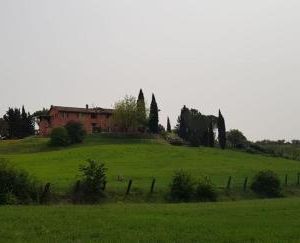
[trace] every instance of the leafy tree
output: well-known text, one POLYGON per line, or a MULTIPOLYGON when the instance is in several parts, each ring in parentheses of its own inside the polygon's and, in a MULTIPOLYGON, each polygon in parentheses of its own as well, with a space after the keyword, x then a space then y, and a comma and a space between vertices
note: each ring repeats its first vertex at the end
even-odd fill
POLYGON ((32 135, 34 135, 35 130, 34 127, 34 122, 33 117, 29 114, 31 113, 26 113, 24 106, 22 106, 22 112, 21 114, 22 120, 21 137, 26 137, 32 135))
POLYGON ((236 129, 234 129, 227 132, 227 140, 230 146, 234 148, 243 148, 247 146, 247 139, 242 132, 236 129))
POLYGON ((166 130, 164 126, 160 124, 159 123, 158 130, 159 133, 164 133, 166 130))
POLYGON ((171 132, 171 126, 169 116, 167 119, 167 132, 171 132))
POLYGON ((113 121, 116 127, 123 132, 132 132, 136 131, 137 125, 138 127, 137 114, 137 107, 136 100, 134 97, 130 96, 125 96, 125 98, 115 104, 114 109, 113 117, 113 121))
POLYGON ((210 147, 214 147, 215 141, 215 136, 213 127, 213 123, 214 122, 210 121, 208 131, 208 146, 210 147))
POLYGON ((225 149, 226 145, 226 132, 225 121, 223 116, 220 110, 219 109, 218 125, 218 136, 219 144, 222 149, 225 149))
POLYGON ((22 122, 21 113, 19 109, 15 108, 9 108, 5 115, 4 114, 4 119, 7 123, 8 127, 8 138, 12 139, 13 138, 22 138, 22 122))
POLYGON ((41 110, 35 111, 32 116, 37 117, 41 116, 45 116, 48 115, 49 111, 49 109, 44 108, 41 110))
POLYGON ((28 112, 27 114, 23 105, 22 109, 22 113, 19 108, 9 108, 5 115, 4 114, 4 119, 8 127, 8 138, 23 138, 27 136, 34 135, 34 123, 33 118, 28 112))
POLYGON ((2 118, 0 118, 0 137, 7 137, 8 135, 8 125, 6 121, 2 118))
POLYGON ((80 143, 83 142, 84 138, 86 134, 86 132, 83 127, 82 123, 76 122, 69 122, 69 123, 65 125, 65 127, 68 133, 69 137, 69 142, 72 144, 80 143))
POLYGON ((149 121, 149 129, 151 133, 157 134, 159 131, 159 123, 158 108, 156 100, 154 94, 152 94, 152 99, 150 108, 149 121))
POLYGON ((66 146, 70 144, 70 138, 67 129, 63 127, 57 127, 52 130, 50 136, 50 145, 53 146, 66 146))
POLYGON ((213 120, 213 116, 206 116, 201 114, 198 110, 194 109, 189 109, 185 106, 184 106, 181 111, 181 115, 178 119, 178 123, 176 127, 178 135, 183 139, 187 141, 189 141, 192 146, 200 146, 198 145, 208 146, 209 132, 209 123, 213 120))
POLYGON ((138 127, 139 131, 144 132, 147 124, 146 110, 145 103, 144 95, 142 89, 140 89, 140 90, 137 102, 137 117, 138 127))
POLYGON ((181 113, 178 119, 177 130, 178 136, 185 140, 188 140, 189 126, 189 121, 190 113, 189 109, 185 106, 181 109, 181 113))

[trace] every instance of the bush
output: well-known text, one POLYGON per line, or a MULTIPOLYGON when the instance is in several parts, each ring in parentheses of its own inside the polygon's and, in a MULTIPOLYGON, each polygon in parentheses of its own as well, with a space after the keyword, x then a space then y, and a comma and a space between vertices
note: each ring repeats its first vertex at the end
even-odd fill
POLYGON ((217 199, 217 193, 215 187, 212 183, 209 178, 206 177, 199 181, 196 188, 195 196, 198 201, 208 202, 209 201, 216 201, 217 199))
POLYGON ((16 205, 18 204, 18 200, 14 194, 10 193, 4 193, 0 194, 0 205, 16 205))
POLYGON ((82 143, 86 134, 86 131, 84 129, 82 124, 78 122, 69 122, 69 123, 65 125, 65 127, 67 131, 69 136, 69 140, 71 144, 80 143, 82 143))
POLYGON ((87 160, 87 165, 81 165, 79 169, 81 173, 81 180, 76 183, 73 190, 73 202, 88 202, 92 203, 100 201, 101 199, 105 197, 105 191, 104 193, 106 182, 106 169, 103 163, 97 162, 93 160, 87 160))
POLYGON ((278 197, 281 195, 281 191, 280 180, 277 174, 269 170, 265 171, 260 172, 255 176, 253 181, 251 185, 251 189, 256 193, 264 197, 278 197))
POLYGON ((8 165, 7 161, 0 159, 0 204, 26 204, 38 201, 37 200, 37 196, 38 188, 37 184, 26 172, 17 170, 11 166, 8 165))
POLYGON ((194 192, 194 186, 195 184, 190 174, 187 173, 181 170, 176 172, 175 173, 173 177, 172 182, 170 186, 170 198, 172 201, 179 202, 183 201, 185 202, 189 201, 193 198, 194 192))
POLYGON ((165 135, 166 140, 172 145, 179 146, 181 146, 185 144, 184 140, 177 135, 172 133, 169 133, 165 135))
POLYGON ((240 149, 245 148, 248 146, 248 142, 247 139, 242 132, 236 129, 232 129, 234 130, 231 130, 226 133, 227 139, 227 140, 229 144, 232 148, 240 149))
POLYGON ((55 146, 66 146, 70 144, 70 139, 67 129, 63 127, 58 127, 53 129, 50 135, 50 145, 55 146))

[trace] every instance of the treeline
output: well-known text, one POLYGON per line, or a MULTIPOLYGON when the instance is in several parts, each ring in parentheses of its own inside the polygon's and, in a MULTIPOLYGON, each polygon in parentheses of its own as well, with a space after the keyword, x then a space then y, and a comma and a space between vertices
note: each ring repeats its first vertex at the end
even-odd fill
POLYGON ((114 107, 113 122, 116 131, 119 131, 127 133, 133 132, 148 133, 157 134, 163 130, 165 130, 163 126, 159 124, 159 111, 157 103, 154 94, 152 94, 152 98, 150 107, 147 111, 144 95, 141 88, 138 97, 137 101, 136 98, 131 96, 127 96, 123 99, 116 103, 114 107))
POLYGON ((3 137, 11 139, 20 138, 22 138, 33 135, 35 134, 34 119, 32 115, 28 112, 27 113, 23 105, 22 109, 16 108, 9 108, 5 115, 0 120, 0 136, 3 137))
POLYGON ((261 145, 300 145, 300 140, 293 140, 289 141, 283 140, 263 140, 261 141, 257 141, 256 144, 261 145))
POLYGON ((201 114, 198 110, 194 109, 190 109, 185 106, 181 109, 181 113, 178 119, 178 122, 176 127, 176 131, 179 137, 188 142, 193 146, 205 146, 214 147, 216 144, 216 137, 215 130, 218 130, 218 140, 219 146, 224 150, 226 146, 226 131, 225 120, 220 110, 218 117, 211 115, 206 116, 206 115, 201 114))

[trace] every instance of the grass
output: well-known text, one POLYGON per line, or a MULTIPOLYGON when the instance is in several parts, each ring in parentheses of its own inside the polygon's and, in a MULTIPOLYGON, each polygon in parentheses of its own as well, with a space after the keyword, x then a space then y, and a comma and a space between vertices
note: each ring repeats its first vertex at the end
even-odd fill
MULTIPOLYGON (((295 186, 289 193, 290 188, 285 189, 290 196, 294 196, 287 199, 239 201, 235 202, 174 204, 162 203, 125 203, 132 199, 125 200, 119 196, 115 197, 114 203, 106 203, 95 206, 84 205, 80 206, 68 205, 42 206, 6 206, 0 207, 0 242, 146 242, 299 242, 300 236, 300 206, 300 199, 295 196, 299 195, 299 187, 295 186)), ((195 178, 206 174, 219 186, 225 186, 229 175, 233 178, 232 185, 237 188, 241 188, 243 181, 246 176, 250 177, 260 170, 270 169, 280 174, 282 178, 288 173, 290 183, 296 183, 296 175, 300 170, 300 162, 296 161, 250 154, 236 151, 207 148, 176 147, 170 145, 159 139, 138 139, 114 138, 102 135, 88 136, 84 143, 66 148, 55 148, 47 146, 48 140, 40 138, 32 138, 16 141, 0 141, 0 158, 6 158, 17 167, 26 170, 44 182, 51 182, 54 186, 56 191, 65 192, 77 178, 79 165, 89 158, 105 162, 108 172, 108 191, 125 190, 128 179, 132 179, 136 191, 148 192, 153 176, 158 180, 156 190, 166 192, 174 171, 180 169, 188 170, 195 178), (126 181, 120 182, 116 179, 118 175, 124 176, 126 181)), ((233 197, 236 191, 232 190, 233 197)))
POLYGON ((232 186, 241 187, 246 176, 252 176, 260 170, 270 169, 280 174, 283 179, 285 174, 289 174, 289 181, 295 183, 296 181, 296 175, 300 170, 300 163, 296 161, 250 154, 241 152, 200 147, 202 148, 180 147, 172 146, 159 139, 136 139, 114 138, 96 135, 88 137, 84 144, 69 147, 61 149, 51 148, 47 146, 47 139, 31 138, 19 141, 0 141, 0 157, 7 159, 18 167, 26 170, 44 182, 51 182, 58 191, 66 191, 75 180, 78 173, 78 168, 87 158, 103 161, 108 169, 108 189, 125 190, 127 181, 133 178, 133 188, 149 191, 152 178, 157 178, 157 189, 165 191, 168 186, 175 170, 182 169, 189 171, 193 176, 198 178, 203 175, 208 175, 217 186, 226 186, 228 176, 232 176, 232 186), (117 180, 118 175, 124 176, 125 181, 121 182, 117 180))
POLYGON ((120 203, 97 206, 52 206, 0 207, 1 220, 0 225, 1 242, 120 242, 299 242, 300 236, 300 218, 300 199, 280 199, 276 200, 265 200, 196 204, 126 204, 120 203))
POLYGON ((285 158, 292 159, 300 161, 300 145, 294 144, 279 144, 281 145, 275 144, 268 144, 264 145, 259 145, 270 152, 269 153, 273 154, 273 155, 285 158))

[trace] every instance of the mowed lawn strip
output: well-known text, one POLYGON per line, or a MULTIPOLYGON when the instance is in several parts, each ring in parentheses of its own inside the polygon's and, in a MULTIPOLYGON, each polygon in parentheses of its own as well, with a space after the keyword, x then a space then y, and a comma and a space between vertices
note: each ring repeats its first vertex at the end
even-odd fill
POLYGON ((279 199, 275 200, 263 200, 198 204, 109 204, 94 206, 26 206, 0 207, 1 222, 0 227, 1 242, 94 242, 98 241, 125 242, 147 242, 151 241, 168 242, 283 242, 299 242, 300 236, 300 199, 279 199))
POLYGON ((65 191, 77 179, 79 165, 84 163, 88 159, 93 159, 104 162, 108 170, 108 189, 115 190, 113 189, 125 190, 127 181, 132 178, 134 187, 139 188, 147 192, 150 188, 152 178, 156 178, 156 189, 161 190, 166 190, 171 180, 171 178, 175 170, 183 169, 189 172, 196 178, 208 175, 217 186, 225 186, 227 182, 228 177, 232 175, 232 185, 241 187, 246 176, 250 177, 260 170, 270 169, 278 173, 283 179, 286 173, 290 183, 296 183, 297 179, 297 173, 300 172, 300 162, 296 161, 251 154, 229 150, 223 150, 215 148, 204 148, 178 147, 167 144, 161 140, 143 139, 115 139, 98 136, 88 137, 88 140, 83 144, 61 149, 48 148, 46 145, 47 140, 34 138, 17 142, 15 146, 11 141, 4 141, 0 142, 0 157, 8 159, 19 168, 24 169, 34 175, 45 183, 50 182, 59 191, 65 191), (124 182, 117 181, 118 175, 125 178, 124 182), (9 147, 6 143, 10 143, 9 147))

